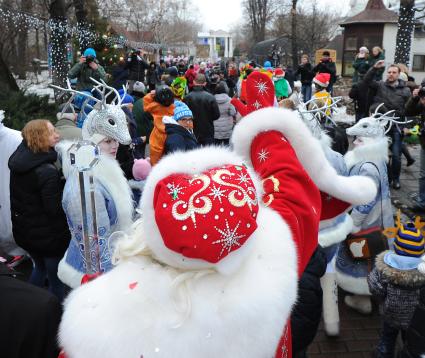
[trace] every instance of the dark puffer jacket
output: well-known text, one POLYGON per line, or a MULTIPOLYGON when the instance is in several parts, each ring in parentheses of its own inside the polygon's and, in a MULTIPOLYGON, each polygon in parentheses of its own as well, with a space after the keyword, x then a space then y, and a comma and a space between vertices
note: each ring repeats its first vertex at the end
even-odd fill
POLYGON ((314 74, 315 73, 329 73, 331 77, 330 80, 330 84, 331 84, 335 83, 337 78, 336 75, 336 66, 334 62, 333 63, 331 59, 322 59, 313 69, 314 74))
POLYGON ((135 53, 133 53, 128 59, 126 66, 126 69, 130 70, 129 71, 129 75, 128 79, 130 80, 144 82, 145 80, 145 71, 149 68, 149 64, 147 62, 143 57, 139 56, 135 53))
POLYGON ((405 114, 405 105, 411 95, 411 93, 408 87, 406 87, 405 82, 399 79, 398 82, 394 87, 389 82, 385 81, 375 81, 374 79, 377 73, 378 69, 372 67, 366 74, 364 77, 364 82, 371 88, 376 91, 373 101, 374 106, 371 108, 376 108, 377 105, 384 103, 380 110, 381 114, 382 113, 392 110, 395 110, 395 115, 402 118, 405 114))
POLYGON ((164 154, 168 154, 175 151, 186 151, 197 148, 198 144, 193 134, 183 127, 177 124, 166 123, 165 126, 165 130, 167 135, 165 143, 165 150, 164 154))
POLYGON ((322 308, 323 294, 320 282, 320 278, 325 274, 327 263, 326 256, 322 248, 318 246, 312 256, 306 268, 299 281, 298 292, 298 299, 291 316, 292 342, 293 356, 307 348, 312 342, 316 334, 322 315, 322 308))
POLYGON ((57 158, 57 153, 53 150, 46 152, 35 153, 30 150, 24 140, 9 159, 10 179, 11 214, 12 220, 13 234, 17 244, 30 253, 35 253, 47 257, 58 257, 63 256, 69 244, 70 234, 64 213, 61 204, 63 185, 60 179, 60 174, 54 164, 57 158))
POLYGON ((185 102, 193 113, 194 127, 194 132, 198 142, 202 144, 212 142, 214 138, 214 126, 213 121, 217 120, 220 116, 220 112, 219 107, 215 98, 211 93, 209 93, 199 86, 195 86, 192 92, 189 93, 185 98, 185 102))
POLYGON ((386 251, 376 256, 375 267, 368 277, 369 288, 372 294, 384 302, 384 320, 392 327, 405 330, 408 328, 414 312, 419 303, 420 292, 421 288, 425 288, 425 276, 416 269, 412 270, 399 270, 391 267, 384 262, 384 257, 388 251, 386 251))

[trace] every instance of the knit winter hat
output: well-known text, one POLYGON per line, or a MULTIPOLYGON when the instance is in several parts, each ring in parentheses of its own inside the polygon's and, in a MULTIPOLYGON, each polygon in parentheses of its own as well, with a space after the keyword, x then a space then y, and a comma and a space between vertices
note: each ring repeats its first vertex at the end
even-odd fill
POLYGON ((414 223, 410 222, 409 223, 403 224, 398 231, 394 243, 394 251, 399 255, 403 256, 418 257, 422 256, 425 252, 425 241, 423 236, 420 230, 415 227, 414 223))
POLYGON ((141 82, 140 81, 136 81, 133 85, 133 91, 141 93, 145 93, 146 89, 145 85, 141 82))
POLYGON ((406 73, 402 72, 400 72, 399 79, 406 82, 408 81, 408 77, 406 73))
POLYGON ((314 77, 313 82, 321 87, 327 87, 329 84, 330 78, 330 74, 328 73, 319 73, 314 77))
POLYGON ((266 69, 272 68, 271 63, 270 61, 265 61, 264 64, 264 66, 262 66, 266 69))
POLYGON ((151 163, 149 158, 145 159, 135 159, 134 162, 132 169, 132 172, 134 179, 139 180, 145 180, 151 171, 152 169, 151 163))
POLYGON ((91 56, 95 58, 96 58, 96 51, 92 48, 87 48, 84 52, 83 56, 86 57, 91 56))
POLYGON ((180 101, 176 101, 174 102, 175 106, 173 118, 177 121, 182 120, 180 119, 184 118, 188 117, 193 118, 193 116, 192 112, 186 104, 180 101))
POLYGON ((130 95, 126 93, 125 93, 124 89, 120 89, 118 92, 120 96, 122 99, 122 104, 125 104, 134 103, 134 98, 130 95))

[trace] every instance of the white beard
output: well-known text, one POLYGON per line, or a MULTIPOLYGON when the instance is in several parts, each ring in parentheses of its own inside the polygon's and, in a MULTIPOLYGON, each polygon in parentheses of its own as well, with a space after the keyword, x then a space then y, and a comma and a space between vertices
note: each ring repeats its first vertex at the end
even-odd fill
POLYGON ((362 137, 358 139, 364 143, 357 146, 345 154, 344 159, 346 163, 348 169, 352 168, 355 165, 362 162, 370 162, 378 164, 384 161, 387 162, 388 160, 388 139, 385 135, 384 137, 376 138, 362 137))

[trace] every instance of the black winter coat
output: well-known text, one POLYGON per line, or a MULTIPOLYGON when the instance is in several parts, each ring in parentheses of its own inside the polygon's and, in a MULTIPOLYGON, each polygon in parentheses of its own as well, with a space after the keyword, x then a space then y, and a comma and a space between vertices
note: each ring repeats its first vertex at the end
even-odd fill
POLYGON ((135 54, 133 54, 128 60, 126 67, 129 71, 129 75, 128 79, 130 80, 144 82, 145 78, 145 71, 149 68, 149 64, 146 61, 146 60, 141 57, 139 57, 135 54))
POLYGON ((360 82, 353 84, 349 92, 349 97, 354 100, 355 105, 355 109, 356 113, 359 113, 368 116, 370 106, 373 101, 375 91, 369 88, 368 84, 361 80, 360 82))
POLYGON ((305 64, 300 64, 295 74, 295 76, 300 76, 301 83, 304 85, 311 85, 314 77, 313 68, 310 62, 305 64))
POLYGON ((405 106, 407 102, 411 95, 411 93, 408 87, 406 87, 405 82, 401 80, 398 80, 398 84, 395 86, 390 85, 387 81, 375 81, 374 79, 376 75, 377 69, 373 67, 365 74, 364 81, 371 89, 377 91, 373 100, 373 107, 371 108, 376 108, 379 104, 384 103, 380 110, 381 114, 382 113, 392 110, 395 110, 395 115, 399 117, 404 117, 405 113, 405 106))
POLYGON ((331 76, 330 80, 330 84, 332 84, 336 82, 336 67, 335 63, 330 60, 325 61, 321 60, 313 69, 314 74, 315 73, 329 73, 331 76))
POLYGON ((213 121, 217 120, 220 116, 219 108, 216 100, 214 96, 206 91, 200 86, 195 86, 192 91, 185 97, 184 101, 193 113, 194 127, 194 132, 198 142, 202 144, 209 141, 212 142, 214 138, 214 126, 213 121))
POLYGON ((292 312, 291 320, 292 338, 292 348, 294 357, 301 351, 305 350, 312 342, 315 336, 321 319, 322 311, 323 292, 321 287, 320 278, 325 274, 327 263, 326 256, 322 248, 318 246, 312 256, 306 268, 299 281, 298 288, 298 300, 292 312))
POLYGON ((167 135, 165 143, 165 149, 164 154, 168 154, 177 151, 186 151, 197 148, 198 146, 195 136, 186 129, 180 125, 176 124, 167 123, 165 126, 165 130, 167 135))
POLYGON ((33 153, 23 141, 9 159, 10 177, 11 216, 14 239, 18 245, 30 253, 35 253, 45 257, 59 257, 63 256, 69 244, 70 234, 65 216, 61 204, 63 188, 60 173, 54 164, 57 159, 57 154, 53 149, 48 152, 33 153))
POLYGON ((57 343, 57 334, 62 313, 61 305, 56 297, 46 290, 25 282, 23 282, 13 277, 16 272, 12 273, 0 263, 0 315, 2 328, 0 336, 1 357, 14 358, 57 358, 59 351, 57 343))

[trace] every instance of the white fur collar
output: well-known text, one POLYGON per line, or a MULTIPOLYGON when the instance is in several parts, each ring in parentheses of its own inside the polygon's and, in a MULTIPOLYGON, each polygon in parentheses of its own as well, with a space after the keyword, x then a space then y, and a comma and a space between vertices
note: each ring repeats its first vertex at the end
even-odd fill
POLYGON ((388 160, 388 137, 383 137, 378 139, 374 138, 362 138, 365 142, 364 144, 356 147, 345 154, 344 159, 346 163, 348 169, 352 168, 356 164, 364 162, 372 162, 378 164, 384 161, 387 162, 388 160))
MULTIPOLYGON (((192 275, 190 271, 183 272, 157 263, 148 256, 133 256, 118 264, 113 270, 89 283, 74 290, 66 301, 59 334, 60 343, 69 358, 114 358, 118 357, 133 358, 168 358, 172 357, 197 358, 268 358, 273 357, 296 296, 297 275, 296 268, 296 253, 289 228, 273 210, 262 207, 259 213, 259 226, 255 232, 254 247, 239 270, 231 275, 224 275, 214 272, 185 280, 176 289, 174 283, 185 276, 192 275), (190 312, 182 322, 181 307, 190 307, 190 312)), ((144 235, 141 231, 135 240, 143 240, 144 235)))
POLYGON ((122 230, 129 227, 133 221, 133 214, 134 208, 131 190, 127 181, 118 163, 115 159, 109 157, 101 154, 100 157, 99 163, 94 167, 93 172, 94 177, 103 185, 110 194, 114 202, 117 211, 118 221, 117 229, 122 230))

